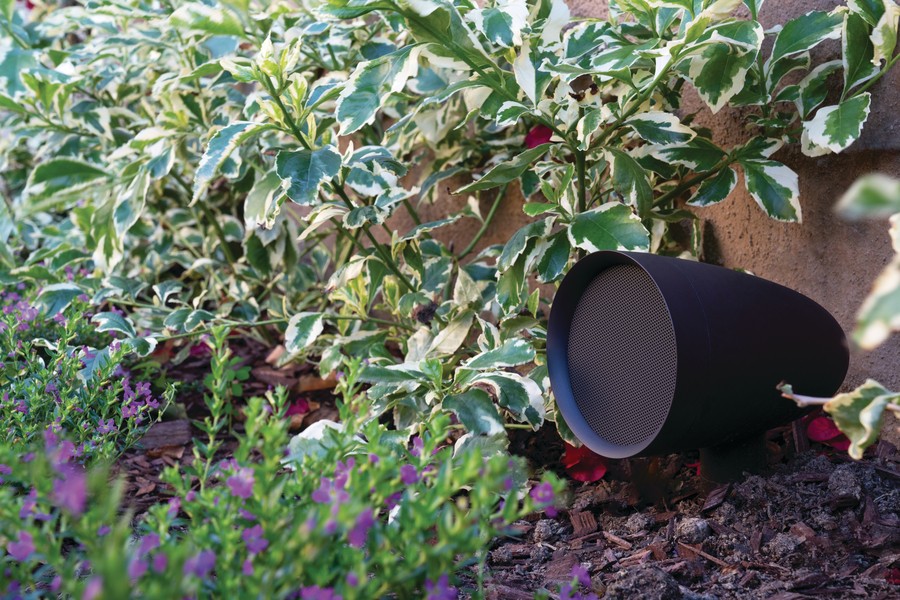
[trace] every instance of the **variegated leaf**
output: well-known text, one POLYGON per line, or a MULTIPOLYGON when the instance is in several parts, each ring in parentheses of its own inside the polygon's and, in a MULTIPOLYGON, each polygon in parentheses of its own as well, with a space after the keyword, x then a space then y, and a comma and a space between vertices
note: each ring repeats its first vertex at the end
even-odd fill
POLYGON ((489 389, 496 398, 499 405, 513 413, 520 420, 526 421, 536 429, 540 427, 544 420, 545 414, 544 398, 539 386, 532 380, 515 373, 503 372, 481 374, 470 382, 474 386, 480 385, 489 389))
POLYGON ((649 247, 649 234, 642 224, 640 219, 627 205, 611 202, 594 209, 578 214, 569 226, 568 232, 570 244, 589 252, 604 250, 613 250, 646 251, 649 247))
POLYGON ((718 174, 702 183, 687 204, 694 206, 708 206, 722 201, 732 192, 737 183, 738 178, 737 173, 734 169, 725 167, 718 174))
POLYGON ((325 146, 316 150, 281 151, 276 157, 275 166, 276 172, 286 186, 286 194, 293 202, 303 205, 310 205, 316 202, 318 192, 322 185, 336 176, 340 171, 342 163, 342 157, 333 146, 325 146))
POLYGON ((661 112, 649 111, 641 113, 627 121, 627 125, 633 128, 639 136, 650 143, 663 145, 676 144, 683 144, 692 140, 697 135, 692 129, 682 124, 674 114, 661 112))
POLYGON ((418 69, 418 59, 423 47, 412 43, 391 53, 358 65, 344 87, 337 100, 336 113, 341 135, 352 133, 373 122, 377 112, 381 107, 384 100, 389 94, 401 91, 409 78, 415 76, 418 69))
POLYGON ((875 218, 887 218, 900 212, 900 180, 880 174, 870 174, 857 179, 836 204, 835 209, 844 217, 850 219, 875 218))
POLYGON ((839 429, 849 438, 851 443, 848 452, 852 458, 858 460, 862 458, 864 450, 877 440, 882 424, 884 411, 889 404, 900 405, 900 394, 888 390, 876 381, 868 379, 863 385, 850 392, 839 394, 824 405, 824 409, 834 420, 839 429))
POLYGON ((767 63, 768 68, 782 58, 807 51, 827 39, 840 39, 844 18, 844 9, 837 9, 831 12, 812 11, 794 19, 785 24, 779 32, 776 38, 771 55, 767 63))
POLYGON ((862 132, 863 126, 869 114, 871 95, 867 92, 857 96, 853 97, 835 106, 826 107, 819 109, 812 120, 805 122, 803 126, 811 143, 837 153, 845 149, 858 139, 862 132))
POLYGON ((211 182, 219 172, 220 168, 233 151, 250 138, 268 130, 274 129, 274 125, 270 124, 246 121, 233 123, 221 129, 210 139, 205 152, 196 170, 193 187, 192 203, 196 203, 206 191, 211 182))
POLYGON ((761 208, 772 218, 780 221, 793 222, 800 222, 802 218, 801 207, 799 201, 799 186, 797 174, 782 163, 770 160, 745 160, 740 163, 744 170, 746 186, 750 194, 761 208))
POLYGON ((607 151, 610 156, 609 160, 612 166, 612 182, 615 189, 623 198, 627 204, 635 207, 640 217, 644 219, 648 216, 653 203, 653 192, 649 182, 647 173, 633 157, 621 150, 608 147, 607 151))

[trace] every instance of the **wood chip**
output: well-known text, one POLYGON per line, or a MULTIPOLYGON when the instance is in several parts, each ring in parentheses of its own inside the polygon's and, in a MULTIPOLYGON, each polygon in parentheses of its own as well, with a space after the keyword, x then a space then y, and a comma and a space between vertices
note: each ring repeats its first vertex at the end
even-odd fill
POLYGON ((631 543, 609 532, 603 531, 603 536, 606 540, 615 545, 625 550, 631 550, 633 546, 631 543))
POLYGON ((712 510, 721 505, 731 492, 732 486, 730 483, 718 487, 712 490, 709 494, 700 512, 707 512, 712 510))
POLYGON ((597 521, 592 513, 587 511, 574 511, 569 513, 569 517, 573 528, 573 536, 577 538, 581 538, 596 531, 598 527, 597 521))
POLYGON ((251 373, 254 378, 269 385, 289 387, 293 386, 297 383, 297 379, 293 375, 293 369, 277 369, 267 366, 252 368, 251 373))
POLYGON ((648 549, 652 552, 653 556, 656 561, 662 561, 667 559, 667 554, 663 545, 659 543, 653 543, 648 546, 648 549))
POLYGON ((270 365, 276 365, 278 361, 285 352, 285 348, 283 345, 279 344, 271 350, 264 360, 270 365))
POLYGON ((717 565, 721 567, 729 567, 729 564, 701 550, 699 546, 693 546, 686 544, 682 542, 678 542, 678 547, 683 548, 688 551, 691 551, 717 565))
POLYGON ((145 450, 150 450, 163 447, 183 445, 189 443, 193 436, 190 421, 185 419, 183 420, 169 421, 165 421, 154 423, 144 435, 138 443, 139 447, 145 450))
POLYGON ((336 376, 332 375, 325 379, 322 378, 316 375, 302 375, 296 385, 295 391, 299 393, 332 389, 337 385, 337 381, 336 376))
POLYGON ((185 445, 178 445, 176 446, 163 446, 151 449, 146 452, 147 456, 151 458, 160 458, 179 459, 184 455, 185 445))

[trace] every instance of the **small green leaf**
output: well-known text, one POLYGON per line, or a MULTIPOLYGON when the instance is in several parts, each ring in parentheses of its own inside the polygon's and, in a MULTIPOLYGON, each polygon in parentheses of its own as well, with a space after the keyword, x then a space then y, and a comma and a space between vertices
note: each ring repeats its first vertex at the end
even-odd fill
POLYGON ((279 198, 283 198, 282 180, 274 170, 272 170, 257 178, 252 188, 246 196, 244 203, 244 218, 246 228, 251 231, 259 227, 271 229, 279 212, 279 198))
POLYGON ((900 19, 900 6, 891 0, 885 0, 884 5, 884 12, 879 19, 874 28, 870 38, 873 44, 873 65, 881 66, 882 61, 890 60, 896 47, 898 39, 898 19, 900 19))
POLYGON ((480 389, 471 389, 461 394, 449 396, 443 400, 442 407, 456 415, 462 425, 471 433, 489 435, 501 433, 505 431, 503 423, 497 408, 487 393, 480 389))
POLYGON ((185 331, 188 332, 192 331, 200 327, 203 323, 211 321, 215 319, 215 315, 208 311, 200 309, 192 310, 187 314, 182 326, 185 331))
POLYGON ((737 173, 734 169, 725 167, 718 174, 702 183, 693 197, 689 200, 688 204, 694 206, 708 206, 722 201, 732 192, 737 183, 738 178, 737 173))
POLYGON ((456 190, 453 194, 460 194, 494 188, 514 180, 522 175, 534 161, 543 156, 553 144, 546 143, 525 151, 510 160, 493 167, 479 180, 456 190))
POLYGON ((452 355, 456 352, 466 339, 470 330, 474 317, 474 313, 468 310, 463 312, 450 321, 434 338, 429 349, 429 355, 440 356, 452 355))
POLYGON ((311 345, 324 330, 323 314, 316 312, 302 312, 295 315, 290 319, 285 335, 285 347, 288 352, 295 353, 304 349, 311 345))
POLYGON ((427 380, 426 376, 420 371, 406 364, 385 366, 371 365, 365 367, 360 376, 360 381, 373 384, 401 384, 427 380))
POLYGON ((210 139, 205 152, 196 170, 193 187, 192 203, 198 201, 219 171, 223 164, 236 148, 252 137, 262 132, 273 129, 275 125, 253 122, 235 122, 221 129, 210 139))
POLYGON ((170 23, 176 27, 213 35, 223 35, 244 36, 244 28, 239 17, 229 8, 221 3, 211 6, 197 2, 191 2, 180 5, 169 17, 170 23))
POLYGON ((834 420, 836 425, 850 440, 851 444, 848 450, 851 457, 857 460, 861 459, 865 449, 876 441, 882 425, 884 411, 889 404, 900 404, 900 394, 889 391, 876 381, 868 379, 863 385, 850 392, 839 394, 825 404, 824 409, 834 420))
POLYGON ((631 250, 646 251, 649 247, 649 234, 639 219, 629 207, 620 203, 611 202, 577 215, 570 225, 568 232, 571 245, 592 252, 603 250, 631 250))
POLYGON ((712 170, 727 154, 710 140, 702 137, 697 137, 689 143, 681 146, 667 146, 656 149, 654 153, 660 160, 673 163, 687 167, 692 170, 700 172, 712 170))
POLYGON ((293 202, 307 206, 315 203, 322 184, 332 179, 339 174, 342 164, 342 157, 334 147, 329 145, 316 150, 280 151, 276 158, 276 172, 288 186, 286 191, 287 195, 293 202))
POLYGON ((508 340, 499 347, 476 355, 464 364, 465 369, 482 370, 504 367, 513 367, 533 361, 535 357, 534 347, 525 339, 517 338, 508 340))
POLYGON ((863 126, 869 114, 870 108, 871 95, 867 92, 846 100, 835 106, 830 106, 819 109, 813 119, 803 124, 804 130, 810 141, 816 145, 837 153, 845 149, 858 139, 862 132, 863 126))
POLYGON ((37 299, 38 304, 42 307, 47 317, 52 317, 61 312, 78 296, 84 293, 79 287, 73 284, 65 283, 45 285, 37 299))
POLYGON ((97 324, 97 331, 103 332, 112 331, 121 333, 130 338, 136 337, 136 332, 133 325, 124 317, 118 313, 110 312, 101 312, 94 315, 90 321, 97 324))
POLYGON ((498 271, 503 272, 511 268, 526 248, 528 241, 534 238, 541 238, 545 236, 549 233, 550 221, 546 219, 530 223, 521 228, 511 237, 504 247, 497 261, 497 267, 498 271))
POLYGON ((746 185, 749 192, 760 207, 771 217, 779 221, 794 222, 799 222, 803 219, 799 202, 799 187, 797 174, 786 166, 778 162, 769 160, 744 160, 740 162, 744 170, 746 185))

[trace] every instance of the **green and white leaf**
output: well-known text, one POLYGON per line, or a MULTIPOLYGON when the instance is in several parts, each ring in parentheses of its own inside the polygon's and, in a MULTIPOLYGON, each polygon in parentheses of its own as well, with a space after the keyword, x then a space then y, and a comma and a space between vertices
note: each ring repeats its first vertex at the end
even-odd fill
POLYGON ((91 318, 91 322, 97 324, 97 331, 103 332, 107 332, 111 331, 120 333, 129 338, 133 338, 137 335, 133 325, 127 318, 117 313, 111 312, 101 312, 96 314, 91 318))
POLYGON ((223 35, 244 36, 244 28, 239 17, 230 9, 222 3, 217 3, 214 7, 198 2, 189 2, 182 5, 173 12, 169 18, 169 22, 176 27, 213 35, 223 35))
POLYGON ((474 317, 474 313, 469 310, 463 312, 451 320, 434 338, 430 346, 428 353, 429 356, 444 356, 454 354, 464 342, 469 333, 474 317))
POLYGON ((500 406, 510 411, 520 420, 526 421, 536 430, 542 425, 545 417, 545 407, 543 395, 539 386, 532 380, 515 373, 503 372, 496 372, 480 375, 471 381, 471 385, 484 387, 488 389, 495 398, 500 406))
POLYGON ((736 186, 738 179, 737 173, 733 168, 725 167, 718 174, 702 182, 696 192, 687 203, 692 206, 707 206, 718 203, 727 198, 736 186))
POLYGON ((698 137, 689 143, 681 146, 664 146, 653 149, 653 155, 663 161, 684 166, 692 170, 701 172, 713 170, 728 154, 706 138, 698 137))
POLYGON ((870 112, 871 95, 866 92, 842 102, 838 105, 825 107, 818 110, 812 120, 803 123, 803 127, 811 143, 837 153, 845 149, 858 139, 862 132, 863 126, 870 112))
POLYGON ((771 55, 766 64, 767 72, 780 59, 807 51, 819 44, 830 39, 840 39, 843 25, 845 8, 840 7, 831 12, 812 11, 794 19, 785 24, 779 32, 776 38, 771 55))
POLYGON ((758 51, 763 39, 763 29, 758 23, 743 22, 744 28, 734 31, 735 38, 723 38, 717 33, 713 33, 709 43, 704 44, 690 57, 688 76, 702 98, 714 114, 723 108, 731 98, 744 89, 748 70, 755 62, 758 51))
POLYGON ((827 78, 833 73, 842 67, 842 61, 835 60, 823 63, 817 66, 798 83, 798 93, 797 106, 802 118, 806 119, 825 99, 828 93, 827 78))
POLYGON ((244 204, 244 217, 246 229, 251 230, 261 227, 271 229, 280 210, 279 198, 283 195, 282 180, 274 170, 261 175, 255 182, 252 189, 247 193, 244 204))
POLYGON ((696 136, 696 132, 681 123, 677 116, 670 113, 650 111, 641 113, 627 121, 628 125, 643 139, 651 143, 663 145, 676 144, 683 144, 690 141, 696 136))
POLYGON ((342 164, 342 157, 334 146, 329 145, 315 150, 302 149, 295 151, 282 151, 277 155, 275 163, 275 171, 282 180, 287 196, 294 202, 301 205, 308 206, 316 203, 319 191, 324 183, 331 180, 339 174, 342 164))
POLYGON ((453 194, 460 194, 494 188, 514 180, 519 177, 530 167, 533 162, 544 155, 552 145, 548 143, 540 145, 521 153, 510 160, 499 164, 493 167, 478 180, 454 191, 453 194))
POLYGON ((111 177, 104 169, 82 160, 67 158, 52 158, 37 165, 30 173, 25 191, 25 197, 32 206, 28 209, 33 210, 47 205, 47 201, 55 202, 82 192, 98 184, 99 180, 107 180, 111 177))
POLYGON ((456 415, 462 425, 471 433, 485 435, 501 434, 505 431, 504 424, 495 404, 485 390, 474 388, 460 394, 449 396, 443 400, 442 407, 456 415))
POLYGON ((337 100, 336 113, 341 135, 350 134, 373 122, 376 114, 389 94, 400 92, 405 86, 408 79, 415 76, 418 70, 418 59, 423 49, 422 45, 411 44, 377 59, 359 64, 345 85, 337 100))
POLYGON ((876 219, 887 218, 900 212, 900 180, 881 174, 870 174, 857 179, 838 201, 835 208, 843 217, 850 219, 872 218, 876 219))
POLYGON ((193 194, 191 204, 196 203, 205 192, 225 162, 236 148, 251 138, 265 131, 274 129, 275 125, 263 123, 245 121, 233 123, 221 129, 210 139, 205 152, 196 170, 193 187, 193 194))
POLYGON ((760 207, 772 218, 780 221, 791 222, 801 222, 803 218, 799 201, 799 186, 797 174, 789 168, 781 163, 770 160, 745 160, 740 163, 744 170, 746 187, 751 195, 760 207))
POLYGON ((535 351, 533 347, 527 340, 520 338, 514 338, 504 342, 500 347, 482 352, 468 360, 463 366, 468 369, 475 370, 483 370, 517 366, 531 362, 535 357, 535 351))
POLYGON ((68 283, 60 283, 48 285, 43 287, 37 299, 37 303, 42 309, 48 318, 52 317, 61 312, 70 305, 75 298, 84 293, 78 286, 68 283))
POLYGON ((568 231, 569 241, 572 246, 591 252, 606 250, 646 251, 649 247, 649 234, 642 224, 640 218, 626 205, 615 202, 611 202, 577 215, 570 225, 568 231))
POLYGON ((323 314, 316 312, 302 312, 293 316, 289 321, 287 329, 285 333, 285 348, 290 353, 296 353, 310 346, 318 337, 324 329, 323 314))
POLYGON ((900 21, 900 7, 892 0, 884 0, 884 11, 875 26, 870 38, 874 49, 872 62, 879 67, 883 61, 890 60, 897 45, 898 37, 898 21, 900 21))
POLYGON ((844 94, 848 93, 857 86, 871 79, 880 71, 874 62, 874 48, 869 36, 869 29, 864 19, 857 14, 851 13, 845 16, 842 39, 842 61, 844 73, 844 94))
POLYGON ((607 152, 609 155, 608 160, 612 167, 612 182, 615 189, 621 196, 626 204, 633 206, 641 218, 646 218, 651 210, 653 202, 653 191, 650 185, 647 172, 632 156, 621 150, 614 148, 608 148, 607 152))
POLYGON ((825 404, 824 409, 834 420, 838 428, 849 438, 851 443, 848 452, 852 458, 858 460, 862 458, 865 449, 876 441, 882 426, 884 412, 888 405, 900 405, 900 394, 888 390, 876 381, 869 378, 863 385, 850 392, 839 394, 825 404))

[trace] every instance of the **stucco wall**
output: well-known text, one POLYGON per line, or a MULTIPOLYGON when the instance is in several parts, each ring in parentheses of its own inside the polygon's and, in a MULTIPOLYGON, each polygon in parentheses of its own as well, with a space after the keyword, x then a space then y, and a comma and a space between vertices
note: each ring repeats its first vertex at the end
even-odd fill
MULTIPOLYGON (((773 156, 799 173, 803 224, 781 224, 766 217, 740 185, 731 197, 717 206, 696 211, 706 223, 706 259, 728 267, 740 267, 804 293, 829 309, 848 332, 852 330, 856 312, 874 279, 892 255, 887 232, 887 222, 847 223, 836 216, 831 209, 844 190, 860 175, 876 170, 900 177, 900 69, 896 69, 871 89, 875 101, 861 141, 840 155, 811 159, 796 150, 786 149, 773 156)), ((900 336, 896 336, 870 354, 854 351, 845 387, 854 386, 871 376, 896 389, 900 387, 900 336)), ((744 134, 739 113, 726 109, 712 116, 689 90, 685 112, 698 111, 698 121, 714 131, 717 141, 726 147, 740 142, 744 134)), ((512 189, 501 205, 494 224, 479 246, 505 242, 516 230, 530 220, 521 211, 522 198, 512 189)), ((767 28, 814 9, 829 9, 839 3, 834 0, 771 0, 763 6, 761 19, 767 28)), ((461 182, 444 184, 436 207, 422 207, 425 221, 462 206, 465 200, 445 193, 461 182)), ((472 219, 466 219, 439 235, 458 249, 465 246, 479 226, 472 219)), ((569 0, 573 15, 605 17, 606 1, 569 0)), ((833 43, 816 49, 820 61, 839 54, 839 47, 833 43)), ((482 198, 482 212, 486 214, 492 198, 482 198)), ((397 221, 394 225, 401 230, 412 223, 397 221)))

